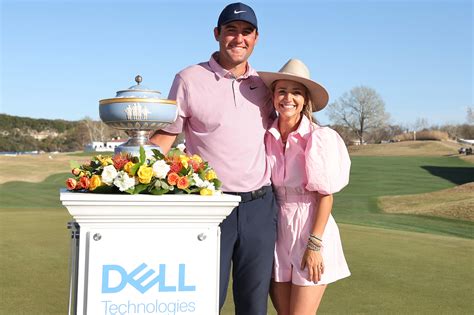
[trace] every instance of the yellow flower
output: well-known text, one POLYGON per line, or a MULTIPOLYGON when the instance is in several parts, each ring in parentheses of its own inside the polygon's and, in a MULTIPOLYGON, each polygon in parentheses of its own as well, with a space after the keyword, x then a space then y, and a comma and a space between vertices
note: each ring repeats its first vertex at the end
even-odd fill
POLYGON ((213 194, 213 191, 210 189, 206 188, 202 188, 200 191, 200 195, 207 196, 209 196, 213 194))
POLYGON ((143 184, 149 184, 153 175, 153 171, 152 167, 147 167, 149 166, 142 165, 138 170, 137 174, 138 176, 139 182, 143 184))
POLYGON ((189 157, 185 155, 180 155, 179 157, 180 161, 184 168, 188 168, 188 165, 189 157))
POLYGON ((134 165, 134 163, 132 162, 127 162, 124 166, 123 168, 126 173, 128 173, 128 175, 132 176, 135 174, 131 174, 131 169, 134 165))
POLYGON ((113 163, 113 161, 111 157, 106 157, 108 156, 103 157, 102 155, 98 155, 96 158, 98 159, 102 166, 112 165, 113 163))
POLYGON ((217 178, 217 176, 214 170, 209 170, 205 175, 205 179, 209 181, 210 181, 217 178))
POLYGON ((101 179, 99 175, 93 175, 90 179, 89 189, 91 190, 91 191, 96 189, 98 187, 102 185, 102 183, 101 179))
POLYGON ((201 163, 203 162, 201 157, 199 155, 193 154, 195 155, 191 156, 191 159, 197 162, 197 163, 201 163))

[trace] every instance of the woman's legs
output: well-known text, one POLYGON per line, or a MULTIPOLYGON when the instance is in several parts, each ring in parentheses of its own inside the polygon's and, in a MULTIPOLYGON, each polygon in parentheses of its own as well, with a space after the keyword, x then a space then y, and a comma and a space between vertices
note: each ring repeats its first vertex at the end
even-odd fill
POLYGON ((295 285, 290 282, 276 282, 272 280, 270 291, 270 296, 273 304, 279 315, 312 315, 316 314, 327 285, 307 286, 301 286, 295 285))
POLYGON ((294 315, 312 315, 316 314, 327 285, 305 286, 292 285, 291 288, 290 306, 290 310, 289 314, 294 315))
POLYGON ((291 290, 292 286, 291 282, 276 282, 272 280, 270 288, 270 296, 273 304, 278 314, 279 315, 290 315, 290 306, 291 290))

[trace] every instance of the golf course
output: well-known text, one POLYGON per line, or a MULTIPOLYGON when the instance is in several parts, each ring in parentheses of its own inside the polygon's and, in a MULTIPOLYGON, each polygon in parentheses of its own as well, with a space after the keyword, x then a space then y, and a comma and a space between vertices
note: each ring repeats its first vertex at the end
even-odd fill
MULTIPOLYGON (((350 183, 342 192, 336 194, 333 215, 338 223, 345 253, 352 276, 328 286, 318 314, 474 314, 474 159, 470 156, 460 156, 457 151, 459 145, 450 142, 430 141, 408 141, 396 143, 361 146, 350 149, 352 163, 350 183)), ((59 192, 69 175, 69 161, 86 162, 90 154, 63 154, 52 155, 0 156, 0 315, 29 314, 67 314, 69 288, 68 267, 70 236, 66 226, 71 217, 59 201, 59 192)), ((226 315, 234 314, 231 289, 222 313, 226 315)), ((269 300, 269 315, 276 313, 269 300)))

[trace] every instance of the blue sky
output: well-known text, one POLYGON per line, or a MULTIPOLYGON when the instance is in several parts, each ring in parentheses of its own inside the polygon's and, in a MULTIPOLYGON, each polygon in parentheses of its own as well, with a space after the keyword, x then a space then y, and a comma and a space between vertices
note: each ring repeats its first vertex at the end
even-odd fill
MULTIPOLYGON (((1 0, 1 79, 0 112, 12 115, 57 119, 76 120, 88 116, 98 120, 98 100, 115 96, 115 92, 133 85, 135 74, 141 74, 147 87, 160 90, 166 98, 175 73, 189 65, 207 60, 218 47, 212 32, 220 12, 229 1, 173 1, 147 0, 43 1, 1 0)), ((260 38, 250 62, 256 70, 276 71, 290 58, 299 58, 307 64, 314 79, 327 87, 332 102, 356 86, 364 85, 375 89, 385 102, 392 123, 407 125, 419 118, 426 118, 430 124, 466 123, 466 108, 473 105, 473 1, 446 0, 416 1, 275 1, 243 1, 253 7, 259 20, 260 38)), ((330 123, 324 111, 317 115, 322 123, 330 123)))

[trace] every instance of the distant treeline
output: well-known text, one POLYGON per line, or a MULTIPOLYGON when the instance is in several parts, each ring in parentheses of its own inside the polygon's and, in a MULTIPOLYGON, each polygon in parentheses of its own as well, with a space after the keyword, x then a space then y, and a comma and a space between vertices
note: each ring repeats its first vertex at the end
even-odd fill
POLYGON ((123 138, 123 134, 106 126, 101 122, 87 118, 77 121, 38 119, 0 114, 0 152, 9 152, 38 151, 52 152, 55 151, 66 152, 83 150, 84 145, 92 141, 105 141, 114 136, 121 135, 123 138))
POLYGON ((63 133, 69 129, 74 128, 79 123, 76 121, 57 120, 41 119, 37 119, 26 117, 12 116, 4 114, 0 114, 0 125, 1 130, 25 129, 30 130, 34 130, 39 132, 44 131, 49 131, 53 130, 59 133, 63 133))

